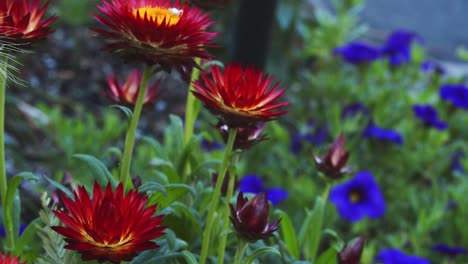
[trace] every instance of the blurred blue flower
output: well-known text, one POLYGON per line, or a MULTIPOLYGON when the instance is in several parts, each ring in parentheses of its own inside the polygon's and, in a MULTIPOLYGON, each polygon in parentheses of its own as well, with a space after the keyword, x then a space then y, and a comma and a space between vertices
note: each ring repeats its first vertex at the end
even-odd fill
POLYGON ((363 136, 366 138, 374 138, 380 140, 386 141, 390 141, 396 144, 403 144, 404 140, 401 134, 398 132, 394 130, 381 128, 372 123, 370 123, 366 128, 364 131, 363 136))
POLYGON ((455 257, 458 255, 464 255, 468 254, 468 249, 462 248, 464 247, 454 246, 450 246, 446 244, 442 243, 443 244, 438 244, 433 246, 431 249, 440 253, 443 255, 445 255, 451 257, 455 257))
POLYGON ((413 111, 416 117, 422 121, 423 121, 426 126, 434 127, 435 128, 439 130, 443 130, 447 128, 447 123, 443 121, 439 120, 438 114, 436 109, 430 105, 413 105, 413 111))
POLYGON ((461 161, 465 156, 463 152, 459 151, 456 151, 452 156, 452 161, 450 167, 451 170, 453 171, 457 171, 461 173, 464 173, 464 169, 462 164, 461 161))
POLYGON ((342 119, 351 118, 352 118, 359 114, 362 115, 367 115, 370 113, 369 112, 368 108, 363 105, 362 103, 358 102, 354 103, 352 103, 347 105, 342 109, 341 116, 342 119))
POLYGON ((360 221, 362 218, 367 217, 374 219, 381 217, 385 213, 386 205, 382 192, 370 172, 366 171, 361 171, 348 181, 342 184, 336 185, 331 191, 329 200, 336 206, 339 214, 345 219, 352 222, 360 221))
POLYGON ((293 154, 297 155, 301 153, 303 148, 303 143, 306 142, 311 144, 315 146, 319 146, 327 142, 329 136, 329 132, 327 127, 318 125, 312 120, 307 123, 307 133, 296 132, 292 134, 291 141, 290 150, 293 154))
POLYGON ((423 42, 422 38, 415 33, 410 31, 402 30, 396 30, 389 35, 385 43, 382 48, 382 54, 388 56, 390 63, 395 66, 399 66, 410 61, 411 57, 411 45, 414 40, 418 40, 421 44, 423 42))
POLYGON ((442 99, 451 102, 455 107, 459 108, 463 108, 468 111, 468 89, 465 85, 459 84, 446 84, 441 87, 439 91, 439 94, 442 99))
POLYGON ((202 149, 209 152, 217 150, 223 149, 223 144, 222 144, 218 142, 214 139, 210 140, 203 138, 200 144, 202 149))
POLYGON ((266 191, 267 199, 274 205, 276 205, 288 197, 288 192, 284 189, 278 187, 272 188, 265 188, 265 187, 261 179, 255 174, 245 175, 241 180, 239 186, 239 191, 245 193, 250 193, 257 194, 263 191, 266 191))
POLYGON ((334 49, 333 54, 339 55, 346 61, 353 64, 359 64, 373 61, 379 58, 380 54, 379 49, 368 44, 363 42, 352 42, 342 46, 334 49))
MULTIPOLYGON (((5 238, 6 236, 6 231, 3 225, 0 225, 0 238, 5 238)), ((19 235, 21 235, 27 227, 27 225, 21 224, 20 223, 19 231, 19 235)))
POLYGON ((438 74, 443 74, 445 73, 445 69, 443 68, 441 64, 437 63, 436 62, 427 60, 428 61, 424 61, 421 65, 421 70, 426 73, 434 72, 438 74))
POLYGON ((430 264, 429 260, 426 259, 418 256, 411 255, 407 255, 402 251, 398 249, 384 249, 379 252, 379 253, 375 260, 377 263, 390 264, 430 264))

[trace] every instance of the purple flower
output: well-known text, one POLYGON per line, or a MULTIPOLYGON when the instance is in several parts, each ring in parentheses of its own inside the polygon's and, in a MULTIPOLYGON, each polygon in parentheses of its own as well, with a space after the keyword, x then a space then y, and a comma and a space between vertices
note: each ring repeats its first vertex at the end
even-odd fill
POLYGON ((359 102, 354 103, 346 105, 342 110, 341 115, 341 119, 352 118, 359 114, 362 115, 367 115, 369 114, 369 110, 363 104, 359 102))
POLYGON ((447 128, 447 123, 443 121, 439 120, 438 114, 436 109, 430 105, 414 105, 413 107, 413 111, 416 117, 422 121, 423 121, 426 126, 434 127, 435 128, 439 130, 443 130, 447 128))
POLYGON ((333 54, 339 55, 346 61, 353 64, 358 64, 370 62, 375 60, 379 58, 380 54, 379 49, 368 44, 363 42, 351 42, 344 46, 338 47, 334 49, 333 54))
POLYGON ((421 64, 421 70, 426 73, 434 72, 438 74, 443 74, 445 73, 445 69, 443 68, 441 64, 437 63, 436 62, 427 60, 421 64))
POLYGON ((403 139, 402 135, 398 132, 394 130, 381 128, 372 123, 370 123, 366 128, 364 131, 363 136, 366 138, 373 138, 384 141, 390 141, 394 143, 399 145, 403 144, 403 139))
POLYGON ((284 189, 278 187, 272 188, 265 188, 265 187, 261 179, 255 174, 250 174, 252 175, 247 175, 242 178, 240 182, 239 187, 240 192, 257 194, 263 192, 261 191, 266 191, 267 199, 274 205, 276 205, 288 197, 288 192, 284 189))
POLYGON ((464 255, 468 254, 468 250, 462 247, 456 246, 449 246, 446 244, 438 244, 430 248, 434 251, 436 251, 442 254, 454 258, 452 257, 456 257, 458 255, 464 255))
POLYGON ((410 255, 406 255, 405 253, 398 249, 384 249, 379 252, 379 253, 375 260, 377 263, 390 264, 430 264, 429 260, 426 259, 418 256, 410 255))
POLYGON ((374 219, 381 217, 385 213, 386 205, 382 192, 370 172, 366 171, 361 171, 348 181, 342 184, 336 185, 331 191, 329 200, 336 206, 340 215, 345 219, 352 222, 360 221, 364 217, 368 217, 374 219))
POLYGON ((465 156, 463 152, 459 151, 458 151, 454 153, 452 157, 452 163, 451 161, 450 169, 453 171, 457 171, 461 173, 464 173, 464 170, 463 165, 461 161, 464 157, 465 156))
POLYGON ((317 146, 324 144, 327 140, 329 136, 329 130, 324 126, 316 125, 314 121, 312 120, 307 123, 307 133, 296 132, 292 135, 291 140, 290 150, 293 154, 297 155, 301 153, 303 148, 303 143, 306 142, 311 144, 317 146))
POLYGON ((202 149, 209 152, 222 149, 224 145, 218 142, 214 139, 210 140, 203 138, 200 144, 202 149))
POLYGON ((446 84, 441 87, 439 91, 439 94, 442 99, 451 102, 454 106, 458 108, 462 108, 466 110, 468 110, 468 89, 465 85, 459 84, 446 84))
POLYGON ((414 40, 418 40, 421 44, 423 42, 422 38, 415 33, 410 31, 402 30, 396 30, 389 35, 386 42, 383 46, 381 51, 384 55, 388 56, 390 63, 395 66, 399 66, 410 61, 411 57, 411 45, 414 40))

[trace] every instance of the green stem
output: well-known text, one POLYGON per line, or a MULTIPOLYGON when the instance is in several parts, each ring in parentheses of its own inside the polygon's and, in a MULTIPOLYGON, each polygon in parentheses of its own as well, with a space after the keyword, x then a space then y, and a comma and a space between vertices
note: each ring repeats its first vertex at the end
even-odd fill
POLYGON ((126 190, 131 189, 133 186, 132 182, 129 179, 131 162, 135 139, 135 136, 138 125, 139 120, 143 106, 145 95, 149 80, 152 75, 151 66, 145 65, 144 69, 143 76, 134 110, 126 136, 125 141, 124 151, 121 168, 120 179, 124 186, 126 190))
MULTIPOLYGON (((326 206, 328 199, 330 190, 332 185, 330 181, 326 180, 326 184, 325 189, 322 195, 322 197, 323 205, 319 213, 319 215, 316 224, 316 230, 318 230, 321 234, 323 226, 323 222, 326 206)), ((319 245, 320 245, 320 241, 321 235, 318 235, 318 238, 316 243, 312 243, 310 250, 310 254, 312 261, 313 259, 312 263, 316 263, 316 257, 319 245)))
POLYGON ((212 229, 214 220, 214 216, 217 209, 220 198, 222 184, 224 180, 231 159, 231 155, 235 139, 237 133, 237 129, 231 129, 229 135, 222 164, 220 168, 218 176, 210 206, 207 217, 207 220, 203 236, 202 246, 200 258, 200 264, 205 264, 210 244, 211 234, 212 229))
POLYGON ((234 264, 242 264, 242 260, 245 252, 248 246, 248 243, 242 239, 240 237, 239 239, 238 247, 237 249, 234 258, 234 264))
MULTIPOLYGON (((193 67, 187 95, 186 106, 184 134, 184 145, 188 144, 193 133, 195 120, 196 120, 199 110, 196 103, 200 103, 196 99, 192 92, 193 86, 193 82, 199 78, 200 73, 199 68, 193 67)), ((195 58, 195 63, 199 64, 201 59, 195 58)))
POLYGON ((239 153, 236 153, 233 158, 231 166, 230 175, 227 193, 226 194, 226 205, 224 206, 223 219, 223 225, 221 233, 223 235, 219 244, 218 249, 218 264, 223 264, 224 260, 225 251, 227 240, 227 236, 229 228, 229 219, 230 211, 229 206, 231 199, 233 195, 236 176, 235 170, 239 157, 239 153))
POLYGON ((11 210, 7 210, 7 208, 11 208, 13 207, 6 204, 7 184, 7 179, 5 161, 5 147, 4 143, 5 123, 5 107, 6 87, 8 63, 8 56, 4 55, 1 59, 0 72, 0 195, 2 203, 5 231, 6 229, 6 236, 7 244, 9 249, 13 250, 15 245, 15 237, 11 210))

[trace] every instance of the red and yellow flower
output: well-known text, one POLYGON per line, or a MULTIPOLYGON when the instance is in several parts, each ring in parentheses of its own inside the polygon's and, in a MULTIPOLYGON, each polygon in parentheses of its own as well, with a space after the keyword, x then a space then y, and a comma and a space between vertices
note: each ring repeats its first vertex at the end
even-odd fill
POLYGON ((99 28, 93 29, 100 35, 113 41, 104 48, 116 53, 120 54, 129 59, 141 60, 151 65, 159 64, 166 69, 176 66, 179 70, 183 67, 191 67, 196 65, 194 58, 211 58, 206 48, 214 47, 213 40, 217 33, 207 31, 208 27, 213 24, 208 15, 203 13, 199 8, 190 7, 188 3, 182 5, 179 0, 172 4, 170 0, 141 0, 137 1, 119 0, 104 0, 98 8, 101 13, 93 16, 107 28, 99 28))
POLYGON ((241 65, 235 64, 230 64, 225 69, 223 74, 218 66, 212 67, 212 79, 205 73, 201 74, 201 80, 195 82, 194 85, 195 90, 192 91, 197 98, 200 99, 211 112, 221 117, 222 122, 231 128, 247 127, 253 126, 260 121, 270 121, 287 112, 279 109, 288 105, 290 102, 276 102, 284 92, 284 89, 277 89, 279 82, 273 85, 273 78, 249 66, 244 71, 241 65))
MULTIPOLYGON (((109 87, 110 91, 107 91, 105 94, 117 103, 128 105, 135 105, 137 100, 139 90, 141 85, 142 79, 142 75, 141 71, 137 69, 133 69, 128 76, 125 82, 120 85, 118 81, 117 75, 111 76, 107 76, 107 83, 109 87)), ((157 98, 159 94, 157 92, 159 84, 159 80, 152 85, 147 87, 143 103, 144 104, 154 103, 157 98)))
POLYGON ((0 264, 26 264, 26 262, 21 262, 19 257, 14 257, 10 255, 10 252, 9 252, 5 255, 3 255, 0 251, 0 264))
POLYGON ((55 226, 51 229, 64 236, 67 243, 66 249, 80 251, 83 260, 109 261, 113 263, 119 263, 123 261, 129 261, 142 251, 158 248, 157 244, 151 240, 163 235, 163 231, 166 227, 161 226, 163 215, 153 217, 157 205, 146 207, 148 197, 143 197, 135 190, 130 190, 125 196, 122 183, 113 191, 109 183, 104 193, 99 183, 95 183, 92 198, 90 198, 85 188, 81 185, 75 193, 74 191, 75 201, 64 195, 60 196, 67 211, 61 210, 54 211, 55 215, 63 222, 64 226, 55 226))
POLYGON ((53 16, 47 19, 42 19, 48 5, 48 1, 41 7, 41 0, 2 0, 0 3, 0 38, 4 38, 6 41, 15 43, 28 44, 38 41, 53 31, 48 26, 55 21, 56 17, 53 16))

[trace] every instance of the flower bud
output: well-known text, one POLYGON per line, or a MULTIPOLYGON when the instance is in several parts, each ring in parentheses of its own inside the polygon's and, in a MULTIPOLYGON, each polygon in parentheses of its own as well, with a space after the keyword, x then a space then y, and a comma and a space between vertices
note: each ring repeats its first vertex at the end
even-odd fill
POLYGON ((230 219, 234 226, 234 227, 241 239, 250 242, 254 242, 260 239, 263 239, 271 236, 274 231, 278 230, 280 219, 268 224, 269 204, 265 192, 260 193, 250 200, 244 197, 242 192, 239 192, 237 199, 237 209, 234 209, 234 205, 230 205, 231 214, 230 219))
MULTIPOLYGON (((252 127, 245 127, 237 128, 237 132, 233 147, 233 149, 238 150, 244 150, 248 149, 254 145, 266 139, 266 135, 261 134, 265 126, 264 122, 261 124, 257 124, 252 127)), ((227 142, 229 136, 229 132, 231 128, 227 125, 221 122, 219 122, 216 126, 217 129, 222 136, 225 142, 227 142)))
POLYGON ((349 166, 345 167, 349 154, 344 148, 345 144, 345 140, 343 134, 340 134, 333 144, 330 145, 325 155, 320 158, 314 155, 312 155, 318 167, 318 170, 325 174, 328 178, 335 179, 339 178, 346 173, 350 173, 351 169, 349 166))
POLYGON ((365 240, 365 238, 361 236, 353 241, 352 244, 349 243, 345 245, 339 253, 338 256, 338 264, 359 264, 363 249, 365 240))

